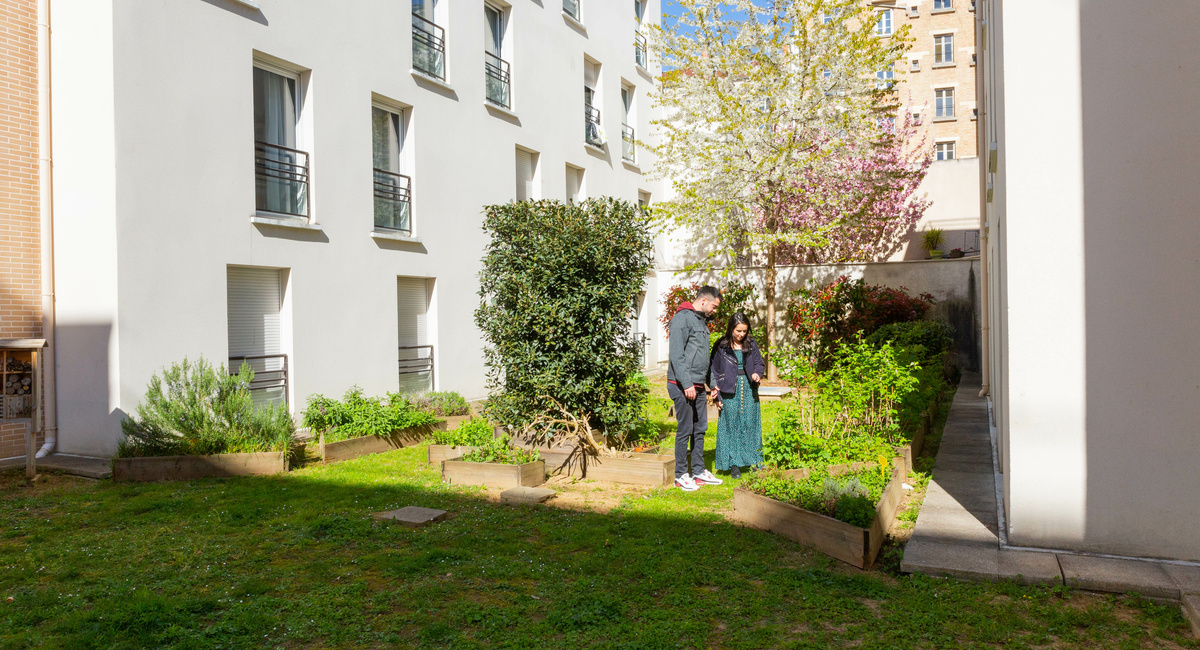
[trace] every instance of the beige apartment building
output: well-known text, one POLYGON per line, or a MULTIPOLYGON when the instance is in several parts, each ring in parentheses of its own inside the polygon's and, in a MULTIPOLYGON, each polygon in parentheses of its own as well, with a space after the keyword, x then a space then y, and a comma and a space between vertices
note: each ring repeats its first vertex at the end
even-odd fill
POLYGON ((879 16, 876 33, 887 38, 907 25, 914 41, 908 54, 890 71, 878 72, 881 81, 894 81, 902 112, 910 112, 917 127, 917 141, 935 157, 921 190, 932 203, 908 242, 892 259, 899 260, 925 259, 927 255, 920 245, 920 233, 930 228, 943 228, 946 238, 945 251, 958 248, 970 254, 979 250, 978 216, 979 212, 976 94, 975 0, 888 0, 870 2, 879 16))
MULTIPOLYGON (((0 101, 0 339, 42 338, 40 253, 38 51, 37 0, 4 0, 0 5, 0 101)), ((0 352, 0 459, 24 454, 25 434, 32 402, 31 374, 25 368, 28 352, 0 352)))

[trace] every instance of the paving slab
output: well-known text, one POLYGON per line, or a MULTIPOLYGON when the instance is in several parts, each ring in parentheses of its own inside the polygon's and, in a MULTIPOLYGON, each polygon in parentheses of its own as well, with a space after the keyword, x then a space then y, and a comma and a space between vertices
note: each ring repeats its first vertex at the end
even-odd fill
POLYGON ((422 527, 445 519, 448 515, 447 511, 414 506, 409 506, 396 510, 374 513, 374 518, 381 521, 390 521, 414 528, 422 527))
POLYGON ((501 491, 500 500, 502 503, 525 504, 534 504, 541 503, 556 495, 556 491, 548 488, 534 487, 516 487, 501 491))
POLYGON ((1159 563, 1144 561, 1086 556, 1063 553, 1058 555, 1066 585, 1096 591, 1120 593, 1137 593, 1145 596, 1180 600, 1180 590, 1159 563))
POLYGON ((904 572, 971 580, 993 581, 997 579, 999 550, 997 546, 973 546, 955 542, 942 542, 913 539, 906 545, 900 568, 904 572))
POLYGON ((1200 595, 1194 595, 1190 594, 1184 596, 1182 600, 1182 610, 1185 618, 1189 621, 1192 631, 1195 636, 1200 637, 1200 595))
POLYGON ((998 578, 1004 580, 1010 580, 1027 585, 1062 585, 1063 581, 1061 569, 1058 558, 1054 553, 1000 549, 998 560, 998 578))
POLYGON ((1164 563, 1162 566, 1163 570, 1169 575, 1179 589, 1182 594, 1191 594, 1200 595, 1200 566, 1188 565, 1183 565, 1164 563))

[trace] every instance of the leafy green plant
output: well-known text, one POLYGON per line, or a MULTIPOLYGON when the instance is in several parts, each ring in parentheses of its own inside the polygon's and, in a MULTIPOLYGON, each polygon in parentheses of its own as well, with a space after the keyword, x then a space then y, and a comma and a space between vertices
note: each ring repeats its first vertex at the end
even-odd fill
POLYGON ((953 331, 949 325, 940 321, 919 320, 910 322, 894 323, 882 326, 862 340, 877 347, 889 342, 897 348, 904 348, 910 353, 924 366, 940 360, 940 355, 950 349, 953 342, 953 331))
POLYGON ((928 253, 937 249, 945 243, 945 234, 943 229, 939 228, 929 228, 921 234, 922 246, 928 253))
POLYGON ((855 526, 866 527, 873 521, 877 505, 890 479, 890 474, 882 473, 875 467, 833 477, 822 468, 812 470, 808 477, 801 479, 790 477, 777 470, 767 470, 754 473, 742 482, 741 487, 757 494, 829 516, 855 526))
POLYGON ((470 404, 462 395, 453 391, 439 392, 435 390, 421 394, 407 397, 407 401, 416 408, 431 412, 435 415, 442 417, 462 416, 470 414, 470 404))
POLYGON ((480 304, 474 318, 486 342, 484 354, 491 394, 485 409, 490 420, 524 432, 541 415, 559 409, 586 417, 594 427, 616 437, 635 427, 648 392, 641 384, 627 380, 641 365, 642 342, 631 334, 629 314, 652 262, 653 241, 648 217, 630 203, 609 198, 570 204, 553 201, 527 201, 486 207, 484 229, 491 236, 480 275, 480 304))
POLYGON ((508 464, 517 465, 536 461, 540 459, 540 453, 537 449, 532 450, 520 448, 513 445, 511 439, 506 436, 490 438, 465 455, 460 460, 471 462, 508 464))
MULTIPOLYGON (((813 403, 790 405, 781 413, 778 426, 763 430, 763 453, 765 463, 770 466, 785 469, 824 467, 828 465, 870 461, 882 455, 886 457, 894 454, 894 446, 882 438, 868 435, 852 435, 829 437, 820 435, 823 431, 815 428, 813 419, 806 419, 806 409, 813 409, 813 403)), ((827 420, 834 419, 832 413, 827 420)), ((816 420, 817 426, 822 421, 816 420)))
POLYGON ((276 451, 289 451, 294 441, 295 427, 285 406, 255 407, 249 388, 253 373, 247 364, 243 364, 237 375, 230 375, 223 364, 215 368, 202 358, 192 363, 186 358, 152 377, 142 403, 138 405, 135 416, 127 416, 122 422, 123 437, 118 446, 118 457, 190 455, 276 451))
POLYGON ((457 429, 446 431, 434 431, 428 437, 433 444, 456 446, 479 446, 487 443, 495 437, 493 424, 482 418, 473 418, 460 424, 457 429))
POLYGON ((389 393, 386 400, 379 397, 366 397, 359 386, 351 386, 340 401, 315 394, 309 397, 303 416, 303 424, 316 432, 324 432, 326 442, 335 442, 354 438, 374 435, 386 437, 404 429, 436 423, 439 419, 430 412, 415 408, 402 393, 389 393))

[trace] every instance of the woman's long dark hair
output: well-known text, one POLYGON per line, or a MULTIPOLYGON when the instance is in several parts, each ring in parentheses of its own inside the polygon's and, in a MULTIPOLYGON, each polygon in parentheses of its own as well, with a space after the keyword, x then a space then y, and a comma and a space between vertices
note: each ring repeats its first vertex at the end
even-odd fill
POLYGON ((733 338, 733 333, 736 326, 743 323, 747 328, 747 332, 743 342, 744 347, 751 339, 751 333, 752 329, 747 317, 744 313, 739 311, 733 314, 730 318, 724 335, 718 341, 716 345, 724 349, 731 349, 733 338))

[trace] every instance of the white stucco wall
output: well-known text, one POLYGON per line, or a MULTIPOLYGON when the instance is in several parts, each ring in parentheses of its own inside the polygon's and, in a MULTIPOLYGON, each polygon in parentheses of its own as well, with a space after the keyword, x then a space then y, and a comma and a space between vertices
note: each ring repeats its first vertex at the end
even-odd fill
POLYGON ((947 252, 954 248, 967 249, 976 238, 967 236, 968 232, 978 232, 979 225, 980 190, 978 180, 980 158, 972 157, 932 162, 915 195, 929 200, 930 204, 908 239, 890 259, 894 261, 925 259, 929 256, 922 246, 921 237, 927 229, 938 228, 945 230, 946 242, 942 248, 947 252))
MULTIPOLYGON (((539 151, 540 197, 564 199, 566 164, 584 168, 587 196, 611 195, 636 202, 640 190, 657 199, 657 187, 621 161, 621 83, 635 84, 638 134, 649 130, 651 76, 634 66, 632 10, 594 0, 584 5, 584 31, 568 23, 557 3, 512 2, 505 55, 512 65, 512 117, 484 107, 483 3, 445 2, 448 90, 414 79, 411 69, 409 2, 357 0, 353 7, 319 0, 259 0, 259 11, 228 0, 55 0, 56 242, 58 249, 60 451, 101 455, 115 449, 120 413, 134 410, 152 373, 185 356, 223 361, 227 354, 226 271, 228 264, 289 269, 284 337, 291 364, 293 412, 313 393, 339 395, 354 383, 375 395, 397 387, 396 276, 434 277, 433 337, 438 388, 477 398, 485 395, 481 340, 473 322, 480 260, 486 239, 480 228, 482 206, 515 198, 515 147, 539 151), (252 65, 256 51, 308 71, 301 141, 311 155, 311 215, 320 232, 254 225, 252 65), (380 243, 368 236, 373 226, 370 111, 373 97, 413 107, 407 149, 412 166, 415 244, 380 243), (602 123, 610 141, 605 153, 583 144, 583 57, 601 62, 602 123), (103 347, 98 328, 109 328, 103 347)), ((658 1, 650 0, 645 20, 658 21, 658 1)))
POLYGON ((1186 0, 1156 3, 1153 11, 1129 12, 1129 4, 1110 0, 988 0, 992 44, 1003 48, 1003 67, 988 72, 995 87, 985 119, 998 120, 999 166, 993 182, 995 197, 989 217, 997 244, 1001 325, 993 384, 998 391, 998 425, 1006 446, 1005 478, 1010 542, 1023 545, 1059 547, 1120 554, 1200 560, 1200 523, 1194 497, 1199 493, 1200 347, 1193 332, 1200 315, 1200 267, 1187 244, 1200 240, 1193 190, 1200 168, 1195 152, 1200 146, 1200 88, 1194 82, 1200 74, 1200 5, 1186 0), (1148 233, 1184 247, 1147 255, 1136 252, 1148 233), (1116 41, 1140 43, 1138 48, 1112 48, 1116 41))

